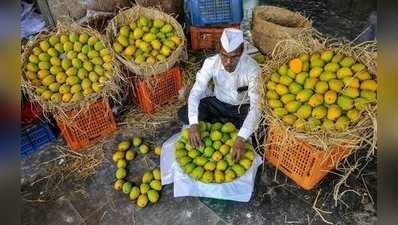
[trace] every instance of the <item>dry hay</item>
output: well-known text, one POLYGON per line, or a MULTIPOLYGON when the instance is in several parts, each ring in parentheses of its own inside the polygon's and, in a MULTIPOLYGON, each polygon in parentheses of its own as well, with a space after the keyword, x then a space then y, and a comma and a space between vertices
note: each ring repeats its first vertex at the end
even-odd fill
POLYGON ((154 134, 159 128, 164 127, 168 125, 172 122, 177 120, 177 113, 180 108, 186 104, 186 99, 180 99, 176 102, 174 102, 162 107, 156 107, 155 112, 151 114, 146 114, 142 112, 139 108, 135 107, 125 114, 123 121, 117 125, 122 128, 132 129, 136 132, 140 134, 154 134))
MULTIPOLYGON (((173 27, 177 34, 182 39, 182 43, 173 51, 171 55, 164 60, 151 65, 147 63, 137 64, 121 55, 115 54, 119 61, 125 65, 129 69, 137 75, 142 76, 150 76, 162 73, 170 69, 174 66, 177 61, 183 60, 187 58, 187 54, 186 50, 187 42, 185 35, 181 26, 173 17, 165 13, 154 8, 147 8, 139 6, 136 6, 120 12, 110 21, 106 30, 106 36, 112 43, 117 35, 119 28, 124 25, 129 24, 135 21, 140 17, 143 16, 147 17, 151 19, 160 19, 168 23, 173 27)), ((113 48, 110 49, 114 52, 113 48)))
POLYGON ((29 186, 33 188, 36 186, 40 189, 40 197, 35 199, 28 196, 34 194, 30 191, 23 194, 23 200, 31 202, 42 202, 57 198, 63 193, 65 187, 65 183, 67 183, 72 185, 74 187, 78 184, 87 179, 95 174, 97 170, 105 160, 105 154, 103 146, 112 140, 108 139, 101 141, 97 144, 88 148, 83 151, 72 151, 63 145, 57 144, 51 150, 55 151, 55 157, 38 165, 40 168, 44 167, 47 174, 44 176, 31 182, 29 186))
POLYGON ((99 144, 92 146, 84 151, 79 152, 75 151, 72 151, 68 149, 60 149, 61 155, 65 162, 61 169, 65 174, 69 175, 76 174, 82 179, 86 179, 94 174, 95 174, 97 168, 102 164, 105 159, 104 149, 103 148, 104 142, 100 142, 99 144))
POLYGON ((66 116, 66 113, 74 109, 82 109, 79 111, 83 114, 90 104, 100 99, 106 99, 111 98, 117 102, 119 95, 121 82, 125 80, 120 72, 118 62, 113 54, 113 71, 112 78, 107 81, 101 91, 97 93, 92 93, 86 96, 81 100, 77 102, 69 102, 67 103, 63 102, 55 103, 51 101, 43 101, 40 96, 35 90, 36 87, 25 77, 25 67, 28 62, 28 59, 34 47, 36 47, 40 41, 48 39, 51 35, 59 35, 71 32, 86 33, 91 36, 94 36, 103 42, 106 48, 110 49, 110 43, 95 30, 89 27, 82 26, 74 22, 68 21, 70 22, 59 22, 56 28, 47 32, 41 32, 32 39, 24 46, 23 53, 21 57, 21 68, 22 73, 21 80, 21 86, 23 91, 28 94, 29 97, 32 102, 37 102, 42 108, 46 118, 47 118, 48 114, 56 112, 59 116, 58 120, 64 121, 69 124, 71 119, 66 116))
POLYGON ((197 52, 188 51, 188 60, 182 61, 181 65, 183 70, 184 88, 185 86, 186 90, 190 90, 193 85, 195 81, 197 72, 199 71, 206 57, 206 55, 201 54, 197 52))
MULTIPOLYGON (((348 192, 357 192, 354 190, 343 190, 343 187, 349 187, 346 184, 347 178, 355 172, 361 173, 362 170, 372 158, 377 148, 377 122, 376 118, 377 114, 377 104, 370 104, 362 113, 361 119, 356 124, 351 126, 346 130, 342 132, 335 132, 320 130, 309 132, 305 132, 299 131, 292 127, 287 125, 280 119, 274 113, 267 105, 266 100, 266 84, 272 72, 294 57, 299 55, 287 47, 286 42, 289 42, 289 46, 294 45, 296 50, 299 49, 299 53, 304 53, 311 54, 323 50, 330 49, 338 53, 352 57, 356 60, 365 65, 368 70, 372 75, 377 77, 376 68, 377 49, 376 42, 365 42, 355 46, 353 42, 329 39, 324 38, 321 34, 316 31, 310 29, 304 32, 296 39, 283 40, 278 43, 272 53, 272 60, 266 62, 263 71, 259 84, 259 90, 261 98, 262 119, 277 126, 285 132, 286 138, 292 138, 309 143, 321 150, 326 151, 333 145, 351 148, 351 154, 354 153, 359 149, 366 149, 366 153, 364 157, 354 159, 355 162, 351 165, 346 158, 335 168, 339 177, 338 182, 334 184, 333 197, 335 204, 342 201, 342 196, 348 192)), ((281 140, 280 147, 288 150, 290 146, 281 140)), ((326 213, 316 209, 316 200, 313 207, 317 214, 326 213)), ((264 145, 262 146, 266 151, 268 146, 264 145)), ((321 215, 318 215, 327 223, 321 215)), ((325 154, 327 158, 330 155, 325 154)), ((264 131, 265 136, 267 131, 264 131)))

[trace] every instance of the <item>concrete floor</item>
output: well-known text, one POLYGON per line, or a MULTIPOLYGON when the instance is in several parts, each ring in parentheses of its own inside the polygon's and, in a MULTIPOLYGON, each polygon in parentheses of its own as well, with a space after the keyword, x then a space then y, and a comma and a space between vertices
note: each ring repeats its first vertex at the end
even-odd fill
MULTIPOLYGON (((300 188, 279 172, 275 177, 275 168, 267 163, 260 167, 257 174, 255 189, 250 201, 246 203, 212 199, 191 197, 173 198, 173 185, 166 185, 161 193, 161 198, 158 204, 150 205, 142 210, 129 201, 127 195, 114 191, 112 185, 116 168, 111 159, 111 153, 117 146, 118 141, 132 136, 135 130, 120 130, 107 139, 103 147, 105 154, 105 162, 96 170, 96 174, 83 181, 74 175, 58 184, 50 183, 46 180, 36 182, 49 174, 54 165, 63 164, 62 160, 56 160, 50 163, 42 163, 58 157, 60 153, 57 149, 64 144, 62 138, 58 139, 56 143, 48 145, 32 155, 22 160, 21 176, 23 202, 22 203, 22 224, 29 225, 100 224, 113 225, 126 224, 149 225, 180 225, 191 224, 195 225, 252 224, 326 224, 312 207, 319 193, 315 206, 327 212, 320 212, 324 219, 335 224, 376 224, 377 219, 376 210, 376 159, 371 160, 357 179, 358 171, 350 176, 342 190, 355 190, 346 192, 335 207, 333 197, 333 188, 339 177, 330 173, 314 190, 306 191, 300 188)), ((141 178, 143 170, 148 169, 148 165, 153 166, 159 164, 159 158, 152 153, 145 158, 140 155, 133 162, 128 174, 134 174, 129 177, 133 182, 141 178)), ((170 127, 173 128, 153 133, 158 143, 162 142, 178 130, 178 123, 170 127)), ((349 158, 349 162, 359 155, 354 155, 349 158)))

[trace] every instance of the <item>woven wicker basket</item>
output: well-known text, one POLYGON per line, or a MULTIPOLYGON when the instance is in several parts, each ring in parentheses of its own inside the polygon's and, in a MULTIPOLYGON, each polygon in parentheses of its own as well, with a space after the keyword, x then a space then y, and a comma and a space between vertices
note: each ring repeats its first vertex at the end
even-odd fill
POLYGON ((173 67, 179 60, 187 58, 186 47, 186 39, 182 28, 180 24, 171 16, 159 10, 137 6, 132 8, 122 11, 109 22, 106 33, 107 37, 111 42, 118 33, 118 28, 124 25, 131 23, 135 21, 140 17, 144 16, 151 19, 160 19, 172 25, 176 32, 178 36, 182 38, 182 43, 173 51, 171 55, 164 60, 151 65, 147 63, 137 64, 127 59, 123 55, 116 54, 117 58, 130 70, 137 75, 142 76, 150 76, 162 73, 167 71, 173 67))
POLYGON ((108 80, 101 91, 97 93, 92 93, 84 97, 81 101, 64 103, 64 102, 55 103, 50 101, 43 101, 40 96, 35 90, 37 85, 28 80, 25 74, 26 70, 25 67, 29 61, 29 57, 33 50, 40 42, 49 38, 50 36, 63 34, 71 32, 84 33, 96 37, 103 42, 107 49, 111 49, 110 45, 102 35, 97 31, 89 27, 82 26, 76 23, 58 23, 56 28, 47 32, 43 32, 38 34, 25 45, 21 57, 21 70, 22 72, 21 81, 24 93, 28 94, 29 97, 32 102, 36 102, 40 104, 45 112, 52 112, 56 110, 68 111, 85 106, 87 106, 100 98, 106 98, 114 95, 118 86, 120 81, 119 74, 119 66, 115 56, 112 54, 113 74, 112 79, 108 80))
POLYGON ((312 27, 311 22, 303 16, 297 13, 290 11, 286 9, 273 6, 256 6, 253 13, 252 30, 252 34, 253 40, 257 48, 265 54, 271 54, 274 48, 278 42, 284 39, 294 38, 303 31, 312 27))

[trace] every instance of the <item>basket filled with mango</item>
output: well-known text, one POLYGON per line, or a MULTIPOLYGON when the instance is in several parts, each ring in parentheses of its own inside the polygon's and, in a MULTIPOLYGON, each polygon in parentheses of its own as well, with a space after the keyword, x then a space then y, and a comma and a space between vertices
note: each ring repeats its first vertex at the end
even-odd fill
POLYGON ((96 31, 90 28, 80 26, 76 24, 63 24, 59 23, 55 29, 49 32, 39 34, 26 45, 22 57, 22 86, 24 91, 27 92, 31 99, 40 103, 46 111, 52 111, 55 109, 72 109, 82 105, 85 102, 91 102, 102 97, 106 98, 116 93, 119 80, 117 62, 106 40, 96 31))
POLYGON ((181 25, 171 16, 163 12, 153 9, 137 6, 121 12, 110 21, 107 28, 107 37, 111 41, 113 50, 121 62, 136 75, 143 76, 149 76, 159 74, 165 72, 170 69, 180 60, 186 55, 186 40, 181 25))
MULTIPOLYGON (((377 89, 378 89, 376 64, 377 50, 375 41, 355 46, 351 43, 321 39, 307 40, 311 39, 303 37, 304 42, 296 41, 295 45, 300 47, 301 52, 294 56, 281 44, 279 49, 275 49, 275 53, 263 68, 260 85, 260 94, 262 98, 262 116, 269 126, 265 143, 265 158, 305 189, 311 189, 332 169, 338 167, 344 159, 357 150, 364 150, 368 157, 374 154, 377 147, 377 89)), ((343 174, 350 172, 342 168, 343 174)))

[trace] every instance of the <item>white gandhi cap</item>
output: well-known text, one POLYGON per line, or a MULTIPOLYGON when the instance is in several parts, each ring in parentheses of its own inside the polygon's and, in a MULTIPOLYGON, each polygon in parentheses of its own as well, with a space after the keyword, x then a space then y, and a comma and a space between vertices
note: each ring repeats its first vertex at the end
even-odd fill
POLYGON ((243 33, 241 30, 233 28, 225 28, 220 39, 221 41, 222 46, 227 53, 231 52, 238 48, 243 42, 244 41, 243 37, 243 33))

